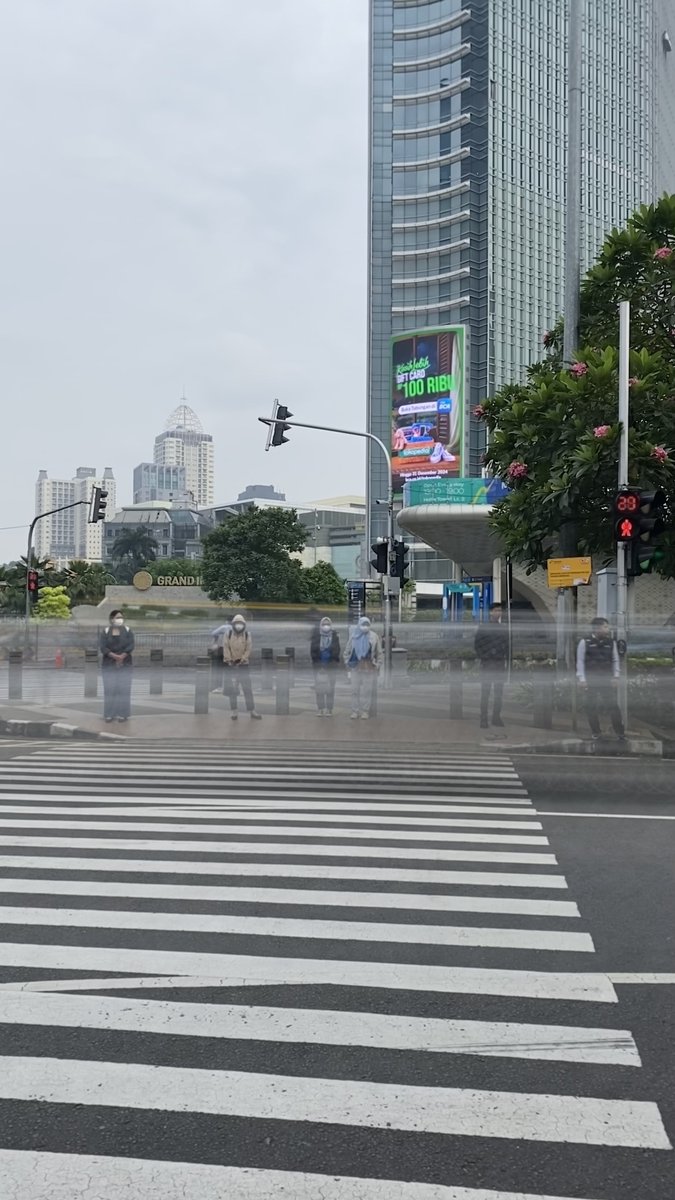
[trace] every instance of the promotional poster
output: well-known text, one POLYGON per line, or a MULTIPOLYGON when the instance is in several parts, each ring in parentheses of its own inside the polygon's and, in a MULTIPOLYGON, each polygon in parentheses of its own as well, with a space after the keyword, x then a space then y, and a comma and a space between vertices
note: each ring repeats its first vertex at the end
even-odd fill
POLYGON ((436 329, 425 329, 392 337, 392 467, 394 494, 400 497, 405 483, 420 479, 438 479, 463 476, 462 454, 464 394, 465 329, 462 325, 436 329))

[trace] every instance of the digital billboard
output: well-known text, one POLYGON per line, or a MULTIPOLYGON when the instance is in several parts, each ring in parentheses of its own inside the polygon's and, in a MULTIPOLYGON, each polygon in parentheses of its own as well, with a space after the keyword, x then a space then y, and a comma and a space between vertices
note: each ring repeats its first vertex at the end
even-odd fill
POLYGON ((463 325, 421 330, 394 336, 392 342, 392 467, 394 495, 400 496, 405 483, 420 479, 442 479, 463 476, 463 431, 465 392, 465 329, 463 325))

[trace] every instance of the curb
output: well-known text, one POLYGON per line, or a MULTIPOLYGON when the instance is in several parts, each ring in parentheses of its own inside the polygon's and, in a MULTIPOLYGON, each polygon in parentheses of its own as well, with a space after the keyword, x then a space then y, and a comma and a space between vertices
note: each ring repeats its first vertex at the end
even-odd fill
POLYGON ((649 758, 664 757, 663 742, 657 739, 646 737, 628 737, 625 743, 620 743, 614 740, 606 740, 592 741, 579 738, 570 738, 541 743, 506 744, 503 748, 509 753, 536 754, 552 754, 572 756, 595 756, 624 758, 629 757, 649 758))
POLYGON ((38 721, 14 719, 1 719, 0 724, 0 736, 6 736, 42 739, 68 739, 88 741, 105 741, 123 742, 127 739, 122 735, 101 731, 102 732, 91 731, 78 726, 56 721, 38 721))

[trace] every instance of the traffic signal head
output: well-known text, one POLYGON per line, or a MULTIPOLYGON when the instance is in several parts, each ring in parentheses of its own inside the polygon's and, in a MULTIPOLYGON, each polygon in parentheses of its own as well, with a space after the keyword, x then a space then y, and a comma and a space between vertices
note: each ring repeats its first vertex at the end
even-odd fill
MULTIPOLYGON (((289 426, 285 424, 274 424, 272 427, 272 433, 271 444, 276 447, 288 442, 289 439, 285 436, 285 431, 289 429, 289 426)), ((275 420, 283 422, 292 417, 293 414, 289 411, 287 407, 276 403, 275 410, 275 420)))
POLYGON ((636 489, 622 489, 614 498, 614 530, 616 543, 625 543, 628 549, 627 572, 631 578, 650 572, 654 564, 663 559, 665 553, 657 544, 658 537, 667 529, 669 522, 668 498, 663 488, 651 491, 636 489))
POLYGON ((389 543, 387 538, 381 538, 371 545, 374 556, 371 560, 371 564, 375 569, 377 573, 384 576, 389 574, 389 543))
POLYGON ((392 574, 399 579, 402 587, 407 582, 409 565, 408 559, 410 547, 403 541, 396 540, 394 543, 394 558, 392 574))
POLYGON ((88 520, 89 523, 96 523, 105 519, 107 503, 108 490, 95 486, 92 490, 88 520))
POLYGON ((27 586, 31 601, 34 602, 38 599, 39 583, 39 576, 37 570, 29 570, 27 574, 27 586))
POLYGON ((615 541, 621 543, 630 542, 639 536, 640 528, 639 512, 640 508, 640 489, 625 489, 621 490, 615 495, 613 507, 614 517, 614 529, 615 541))

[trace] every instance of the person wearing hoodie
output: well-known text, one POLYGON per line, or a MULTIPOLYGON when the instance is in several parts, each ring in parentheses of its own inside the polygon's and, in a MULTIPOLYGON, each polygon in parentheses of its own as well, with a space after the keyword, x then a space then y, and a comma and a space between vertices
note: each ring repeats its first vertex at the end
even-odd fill
POLYGON ((223 636, 223 659, 225 675, 224 694, 229 695, 232 721, 238 719, 237 703, 239 687, 241 688, 247 710, 253 720, 262 719, 255 709, 250 674, 250 658, 252 650, 252 641, 245 618, 240 614, 236 614, 232 619, 230 632, 223 636))
POLYGON ((351 674, 351 719, 367 719, 370 715, 375 684, 382 657, 382 650, 379 636, 372 630, 370 619, 364 616, 359 619, 358 625, 350 635, 345 652, 344 660, 351 674))
POLYGON ((333 714, 337 667, 341 656, 339 635, 334 631, 330 618, 324 617, 313 631, 310 643, 310 655, 314 670, 316 699, 319 715, 329 717, 333 714))

